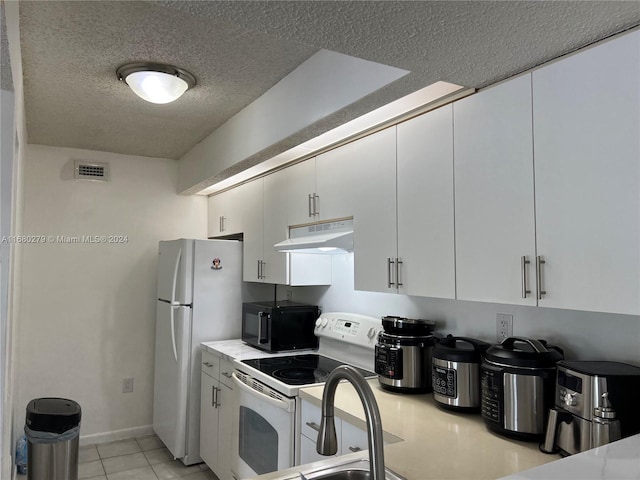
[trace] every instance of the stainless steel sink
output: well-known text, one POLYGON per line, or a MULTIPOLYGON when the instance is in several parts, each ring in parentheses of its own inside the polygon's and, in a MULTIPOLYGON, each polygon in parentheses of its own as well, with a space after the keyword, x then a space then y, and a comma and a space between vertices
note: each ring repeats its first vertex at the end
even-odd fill
MULTIPOLYGON (((370 480, 370 465, 367 459, 350 461, 346 463, 321 469, 310 471, 301 471, 297 477, 290 477, 291 479, 306 480, 370 480)), ((401 476, 396 474, 389 469, 385 469, 385 480, 406 480, 401 476)))

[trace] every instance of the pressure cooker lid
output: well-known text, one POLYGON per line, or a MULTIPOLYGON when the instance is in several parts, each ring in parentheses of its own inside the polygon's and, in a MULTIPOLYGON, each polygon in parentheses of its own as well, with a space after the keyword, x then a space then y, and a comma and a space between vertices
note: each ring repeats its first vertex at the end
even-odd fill
POLYGON ((395 316, 386 316, 382 318, 383 329, 387 333, 398 335, 409 335, 413 336, 428 335, 434 331, 435 327, 435 322, 431 320, 419 319, 413 319, 395 316))
POLYGON ((564 358, 563 351, 558 347, 550 345, 544 340, 539 340, 520 337, 508 337, 500 343, 489 348, 485 353, 486 361, 519 367, 547 368, 556 366, 556 362, 564 358))
POLYGON ((472 363, 480 363, 482 354, 491 346, 489 343, 476 339, 467 337, 455 337, 451 335, 447 335, 447 337, 439 339, 433 350, 433 357, 446 361, 472 363))

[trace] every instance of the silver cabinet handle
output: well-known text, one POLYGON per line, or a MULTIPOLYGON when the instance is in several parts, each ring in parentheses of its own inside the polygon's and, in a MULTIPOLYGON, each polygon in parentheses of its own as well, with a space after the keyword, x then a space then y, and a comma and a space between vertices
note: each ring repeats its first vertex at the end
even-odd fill
POLYGON ((224 216, 220 216, 219 220, 220 224, 220 232, 223 232, 225 229, 224 222, 225 224, 225 218, 224 216))
POLYGON ((308 197, 308 216, 310 217, 314 216, 313 210, 313 206, 314 196, 311 195, 313 194, 309 194, 308 197))
POLYGON ((522 294, 522 298, 527 298, 527 294, 530 294, 531 292, 527 287, 526 265, 530 264, 530 261, 526 259, 526 256, 522 256, 521 259, 521 276, 522 294))
POLYGON ((320 215, 318 204, 319 198, 319 194, 318 196, 315 192, 313 195, 313 215, 316 216, 320 215))
POLYGON ((540 256, 536 256, 536 278, 537 296, 538 300, 541 300, 543 295, 545 295, 548 293, 542 289, 541 269, 541 265, 547 263, 540 256))
POLYGON ((351 446, 349 447, 348 447, 351 452, 358 452, 362 450, 360 447, 354 446, 356 447, 351 446))
POLYGON ((212 386, 212 407, 217 408, 216 399, 216 394, 217 388, 214 386, 212 386))
POLYGON ((391 257, 387 257, 387 264, 388 284, 388 288, 390 288, 396 284, 392 281, 392 266, 395 262, 394 261, 391 257))
POLYGON ((262 279, 266 278, 265 271, 264 273, 264 268, 266 264, 267 263, 261 260, 258 260, 258 279, 262 279))
POLYGON ((229 379, 233 378, 232 377, 232 374, 228 372, 221 372, 222 375, 229 379))
POLYGON ((213 364, 209 362, 203 362, 203 365, 210 368, 213 367, 213 364))
POLYGON ((320 428, 319 425, 314 422, 305 422, 307 426, 308 426, 314 430, 319 432, 320 428))
POLYGON ((398 288, 404 285, 401 283, 400 278, 400 265, 404 263, 403 262, 400 258, 396 258, 396 284, 398 288))

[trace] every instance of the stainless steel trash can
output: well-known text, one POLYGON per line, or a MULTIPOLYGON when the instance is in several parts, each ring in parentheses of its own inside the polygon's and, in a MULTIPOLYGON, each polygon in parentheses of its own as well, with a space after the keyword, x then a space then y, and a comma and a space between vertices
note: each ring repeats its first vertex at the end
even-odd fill
POLYGON ((25 432, 28 442, 27 465, 27 480, 78 480, 78 453, 81 412, 80 405, 72 400, 60 398, 38 398, 30 401, 27 406, 25 432))

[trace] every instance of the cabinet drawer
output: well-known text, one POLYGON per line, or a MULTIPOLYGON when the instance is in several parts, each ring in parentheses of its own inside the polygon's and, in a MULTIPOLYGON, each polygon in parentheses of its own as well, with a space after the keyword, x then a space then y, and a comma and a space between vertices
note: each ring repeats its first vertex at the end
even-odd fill
POLYGON ((217 356, 212 354, 205 350, 202 350, 202 359, 201 364, 202 372, 207 374, 216 379, 220 378, 219 377, 220 365, 221 359, 217 356))
POLYGON ((232 374, 234 370, 233 363, 230 361, 223 359, 221 359, 219 364, 220 382, 224 384, 229 388, 233 389, 232 374))

